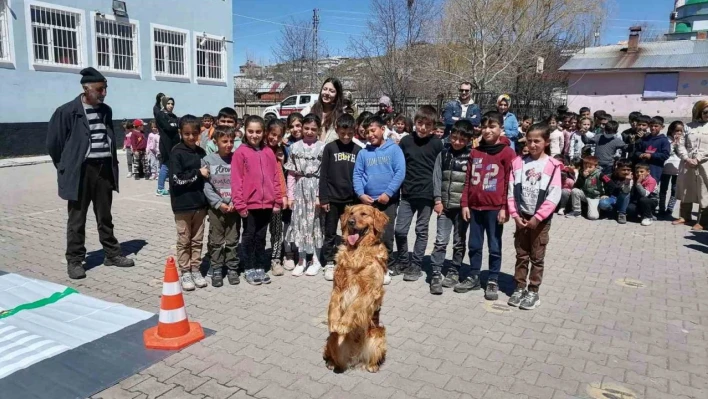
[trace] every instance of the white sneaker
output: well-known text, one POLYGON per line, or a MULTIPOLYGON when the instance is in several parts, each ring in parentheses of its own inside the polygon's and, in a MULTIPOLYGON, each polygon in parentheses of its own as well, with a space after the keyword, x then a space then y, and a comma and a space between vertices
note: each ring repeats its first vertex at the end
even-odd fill
POLYGON ((561 209, 558 211, 558 215, 565 215, 565 209, 561 209))
POLYGON ((133 174, 129 172, 126 176, 126 178, 129 178, 133 177, 133 174))
POLYGON ((194 283, 196 287, 201 288, 207 287, 207 283, 206 279, 202 276, 200 271, 196 271, 191 273, 193 278, 194 283))
POLYGON ((304 273, 308 276, 315 276, 319 273, 322 268, 321 263, 317 260, 315 260, 308 266, 306 272, 304 273))
POLYGON ((334 271, 335 267, 333 264, 329 263, 325 266, 324 273, 324 277, 326 281, 333 281, 334 275, 334 271))
POLYGON ((294 268, 295 270, 295 263, 293 259, 285 259, 284 264, 283 262, 283 267, 285 270, 292 271, 294 268))
POLYGON ((650 218, 645 218, 641 221, 641 225, 644 226, 651 226, 653 224, 653 220, 650 218))
POLYGON ((296 265, 292 270, 291 275, 295 277, 299 277, 303 275, 305 271, 305 266, 304 262, 296 265))
POLYGON ((183 272, 181 278, 181 285, 183 290, 186 291, 191 291, 195 290, 195 283, 193 279, 192 273, 188 272, 183 272))
POLYGON ((383 285, 389 285, 391 283, 392 279, 390 273, 391 272, 387 272, 384 276, 383 283, 383 285))

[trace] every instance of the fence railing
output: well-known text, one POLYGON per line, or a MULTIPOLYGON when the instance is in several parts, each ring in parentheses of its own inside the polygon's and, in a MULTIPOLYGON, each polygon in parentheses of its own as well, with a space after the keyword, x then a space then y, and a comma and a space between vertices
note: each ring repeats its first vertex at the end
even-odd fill
MULTIPOLYGON (((537 119, 544 113, 555 113, 558 106, 566 104, 568 98, 564 95, 550 95, 546 97, 509 94, 511 101, 510 111, 516 114, 519 119, 525 115, 531 116, 537 119)), ((444 106, 450 99, 442 99, 408 98, 404 103, 398 102, 394 104, 397 112, 401 112, 412 118, 419 107, 423 105, 434 105, 441 116, 444 106)), ((235 109, 240 116, 246 114, 263 116, 264 110, 276 103, 257 101, 259 102, 235 103, 235 109)), ((496 109, 496 100, 501 93, 483 92, 472 94, 474 102, 485 112, 496 109)), ((378 111, 378 98, 354 98, 358 113, 366 111, 374 113, 378 111)))

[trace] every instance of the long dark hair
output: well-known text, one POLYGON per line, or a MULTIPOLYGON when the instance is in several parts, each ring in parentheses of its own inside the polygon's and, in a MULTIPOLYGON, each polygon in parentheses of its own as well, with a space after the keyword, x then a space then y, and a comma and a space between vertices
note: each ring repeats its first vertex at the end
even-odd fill
MULTIPOLYGON (((337 119, 343 114, 344 103, 343 96, 344 98, 343 88, 341 82, 336 77, 330 77, 325 80, 322 85, 321 88, 328 83, 331 83, 334 87, 336 91, 336 95, 332 110, 323 121, 322 125, 327 129, 334 127, 337 119)), ((316 102, 311 109, 311 113, 316 115, 321 118, 324 110, 324 106, 321 95, 321 89, 316 102)))

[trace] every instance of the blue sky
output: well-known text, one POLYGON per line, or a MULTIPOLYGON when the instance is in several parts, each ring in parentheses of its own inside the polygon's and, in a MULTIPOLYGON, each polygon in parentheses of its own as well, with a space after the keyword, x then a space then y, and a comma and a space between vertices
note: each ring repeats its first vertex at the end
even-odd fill
MULTIPOLYGON (((290 22, 291 18, 312 20, 312 9, 316 8, 320 9, 320 28, 322 36, 327 43, 331 55, 346 55, 349 38, 362 33, 369 18, 369 0, 334 1, 330 0, 233 0, 233 10, 235 61, 236 66, 241 65, 249 58, 260 64, 268 64, 273 62, 272 51, 280 37, 280 24, 290 22)), ((653 28, 664 33, 668 28, 668 19, 673 6, 674 0, 617 0, 614 6, 615 11, 607 22, 607 27, 601 36, 602 44, 612 44, 628 38, 628 27, 639 21, 647 21, 653 28)))

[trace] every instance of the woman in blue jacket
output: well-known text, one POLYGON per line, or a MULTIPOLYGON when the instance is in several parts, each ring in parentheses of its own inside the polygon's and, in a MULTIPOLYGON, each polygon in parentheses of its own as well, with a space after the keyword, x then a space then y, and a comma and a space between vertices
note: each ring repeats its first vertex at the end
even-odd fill
POLYGON ((511 148, 515 150, 516 143, 518 139, 519 131, 518 132, 519 126, 518 121, 515 115, 508 111, 510 104, 510 99, 509 95, 503 94, 498 97, 497 102, 497 107, 498 111, 503 115, 504 123, 504 132, 506 137, 510 140, 511 144, 511 148))

